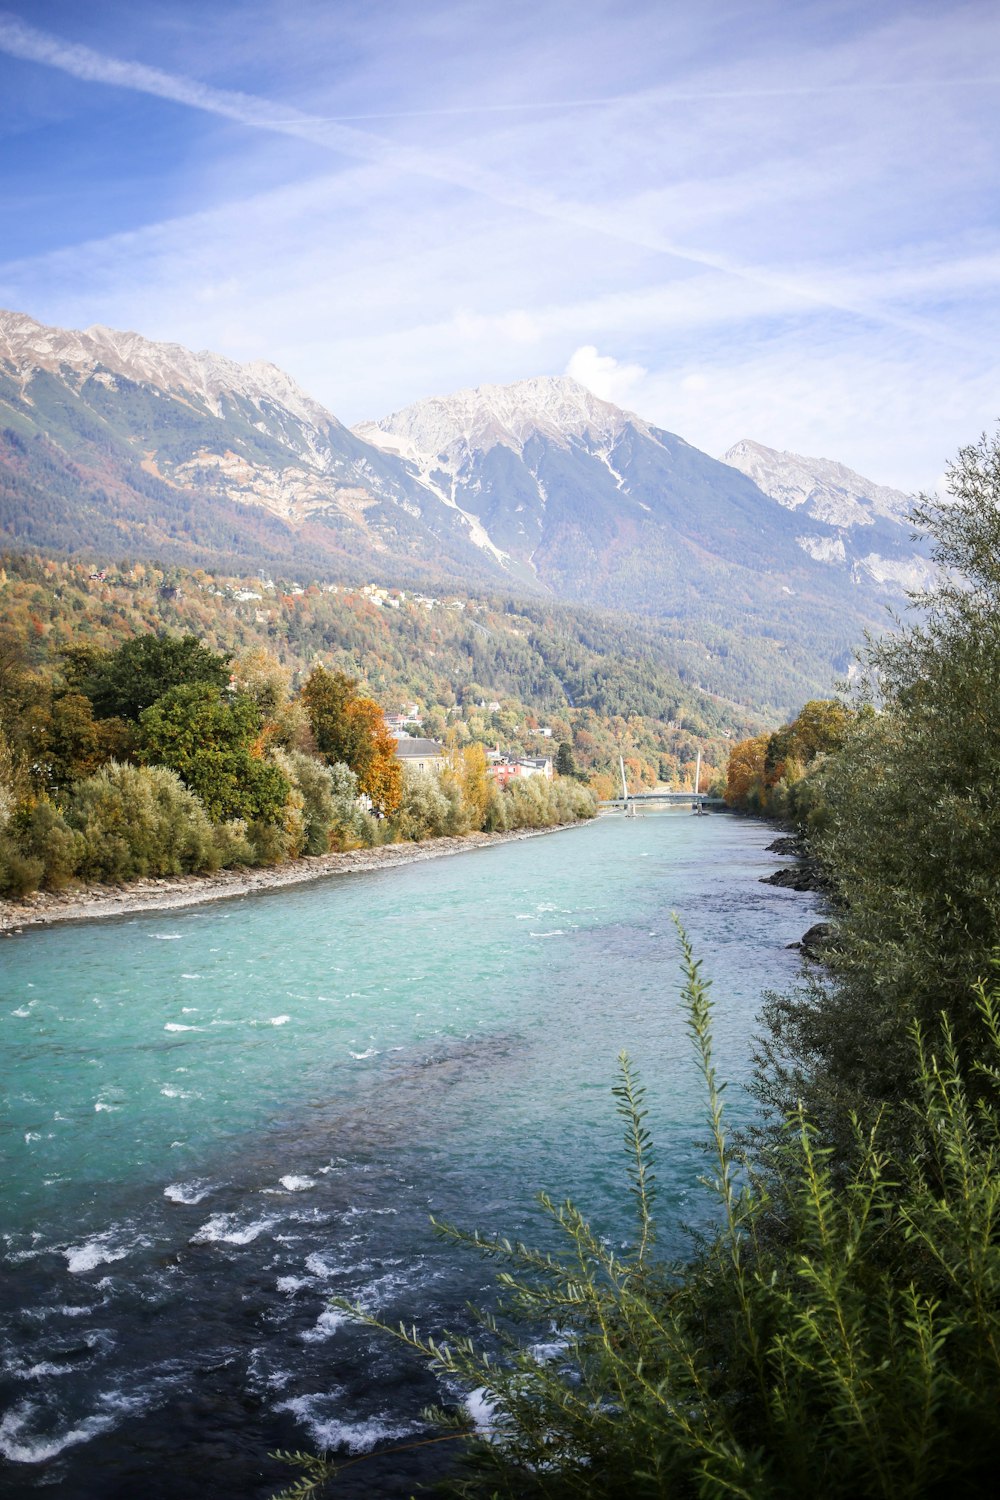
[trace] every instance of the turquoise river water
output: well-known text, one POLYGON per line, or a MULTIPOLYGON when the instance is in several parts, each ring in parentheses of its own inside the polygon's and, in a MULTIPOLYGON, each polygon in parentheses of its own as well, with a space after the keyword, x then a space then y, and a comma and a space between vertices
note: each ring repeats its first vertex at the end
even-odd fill
MULTIPOLYGON (((812 920, 811 898, 759 883, 779 861, 764 851, 772 832, 758 823, 672 811, 629 821, 611 816, 584 827, 462 855, 170 912, 27 931, 0 946, 0 1081, 3 1085, 0 1336, 0 1491, 78 1500, 266 1497, 291 1476, 266 1456, 275 1447, 385 1448, 422 1432, 420 1408, 450 1394, 386 1340, 354 1326, 326 1306, 330 1295, 352 1296, 388 1321, 413 1320, 428 1333, 467 1326, 466 1301, 489 1297, 490 1269, 434 1240, 430 1213, 484 1230, 538 1235, 532 1194, 572 1195, 612 1240, 629 1236, 628 1208, 611 1089, 618 1050, 627 1048, 646 1081, 658 1160, 664 1248, 683 1251, 683 1224, 703 1221, 703 1106, 677 1000, 679 970, 671 910, 680 914, 714 983, 717 1052, 736 1119, 750 1112, 741 1090, 762 991, 794 984, 799 957, 786 949, 812 920)), ((439 1446, 370 1459, 343 1473, 338 1495, 406 1496, 447 1462, 439 1446)))

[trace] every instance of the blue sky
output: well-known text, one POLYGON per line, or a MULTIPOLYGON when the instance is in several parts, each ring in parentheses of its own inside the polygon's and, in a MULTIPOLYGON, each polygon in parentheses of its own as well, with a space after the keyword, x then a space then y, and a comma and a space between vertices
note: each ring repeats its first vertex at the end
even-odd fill
POLYGON ((348 423, 467 385, 570 371, 601 393, 716 454, 741 437, 844 461, 883 483, 933 488, 954 451, 1000 418, 1000 182, 1000 7, 992 0, 960 4, 658 0, 503 0, 367 0, 197 0, 0 3, 0 304, 65 327, 103 323, 244 359, 271 358, 348 423))

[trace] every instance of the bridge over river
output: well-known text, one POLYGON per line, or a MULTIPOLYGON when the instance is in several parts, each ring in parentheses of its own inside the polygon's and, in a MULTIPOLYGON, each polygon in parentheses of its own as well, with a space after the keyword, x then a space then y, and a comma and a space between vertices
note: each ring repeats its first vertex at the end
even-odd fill
POLYGON ((721 809, 726 805, 722 798, 714 797, 700 791, 701 779, 701 753, 699 749, 693 786, 689 791, 666 790, 646 791, 633 794, 628 791, 624 761, 623 757, 619 757, 622 794, 618 797, 601 801, 598 806, 603 810, 620 809, 627 815, 635 815, 640 804, 661 804, 665 805, 690 803, 694 812, 703 814, 708 808, 721 809))
POLYGON ((696 793, 692 790, 684 791, 668 791, 664 790, 639 793, 617 798, 603 800, 598 804, 601 810, 628 810, 633 807, 661 805, 690 805, 694 811, 700 811, 724 809, 726 805, 723 799, 702 792, 696 793))

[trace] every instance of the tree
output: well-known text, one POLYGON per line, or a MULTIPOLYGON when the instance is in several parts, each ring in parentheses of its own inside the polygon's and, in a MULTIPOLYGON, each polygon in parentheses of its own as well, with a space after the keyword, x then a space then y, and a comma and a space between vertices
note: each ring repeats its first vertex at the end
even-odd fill
POLYGON ((768 739, 765 757, 765 784, 771 788, 785 776, 787 765, 796 762, 801 769, 807 766, 819 755, 838 749, 843 743, 851 717, 851 711, 839 700, 810 700, 804 706, 794 720, 773 733, 768 739))
POLYGON ((357 697, 357 681, 340 672, 330 672, 318 664, 312 670, 302 690, 302 695, 319 752, 329 764, 346 764, 357 777, 361 790, 369 796, 375 808, 384 815, 390 815, 399 807, 402 793, 402 768, 396 755, 396 744, 386 727, 382 710, 373 699, 357 697))
POLYGON ((493 785, 489 775, 484 747, 479 744, 465 746, 461 752, 461 791, 474 828, 482 829, 491 800, 493 785))
POLYGON ((80 688, 92 701, 97 718, 119 717, 136 721, 142 712, 174 686, 199 683, 221 690, 229 683, 229 655, 221 655, 206 648, 192 634, 182 637, 149 634, 133 638, 95 664, 93 670, 80 682, 80 688))
POLYGON ((558 747, 555 764, 555 769, 558 775, 575 777, 579 775, 572 744, 567 741, 562 741, 558 747))
POLYGON ((369 796, 376 811, 389 817, 401 805, 403 770, 396 752, 396 743, 386 727, 383 712, 374 700, 360 697, 348 705, 347 717, 355 747, 356 763, 346 762, 357 776, 361 790, 369 796))
POLYGON ((810 776, 809 838, 836 901, 836 939, 825 955, 832 978, 804 994, 775 998, 768 1005, 764 1097, 781 1110, 800 1097, 846 1152, 852 1109, 868 1123, 884 1101, 906 1096, 911 1055, 908 1026, 919 1022, 930 1035, 942 1011, 949 1017, 960 1055, 974 1071, 981 1034, 974 999, 975 982, 992 972, 1000 930, 1000 734, 1000 440, 986 438, 962 451, 948 473, 952 504, 923 501, 914 518, 932 539, 933 556, 943 570, 935 587, 918 598, 923 616, 864 652, 866 708, 847 729, 843 745, 810 776))
POLYGON ((265 719, 275 719, 284 708, 288 699, 290 672, 274 655, 262 646, 242 651, 232 662, 230 680, 235 690, 254 701, 265 719))
POLYGON ((770 737, 766 734, 740 741, 735 745, 729 756, 725 797, 727 804, 745 811, 760 811, 764 792, 767 749, 770 737))
POLYGON ((206 682, 175 686, 140 715, 141 745, 139 757, 143 763, 169 766, 199 797, 215 822, 236 818, 269 822, 279 817, 289 792, 289 783, 278 768, 253 752, 260 727, 260 712, 248 698, 237 696, 225 702, 216 688, 206 682))
POLYGON ((358 774, 357 762, 365 750, 363 726, 348 716, 348 707, 356 698, 357 680, 339 672, 331 672, 317 663, 312 669, 302 689, 302 694, 318 751, 329 764, 346 764, 358 774))
POLYGON ((43 697, 23 719, 23 730, 31 745, 34 780, 46 791, 63 791, 76 781, 92 774, 116 753, 124 750, 128 727, 118 719, 95 720, 90 700, 81 693, 68 692, 43 697))

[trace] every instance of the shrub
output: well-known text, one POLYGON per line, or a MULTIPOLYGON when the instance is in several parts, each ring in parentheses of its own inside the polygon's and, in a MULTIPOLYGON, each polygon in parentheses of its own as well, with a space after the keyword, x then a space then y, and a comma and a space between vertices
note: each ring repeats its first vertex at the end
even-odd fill
POLYGON ((358 780, 345 764, 325 765, 314 757, 295 750, 275 750, 272 755, 275 764, 301 798, 302 838, 296 853, 319 855, 336 848, 346 848, 369 841, 362 811, 358 803, 358 780))
POLYGON ((30 860, 42 860, 42 871, 39 883, 51 890, 63 888, 74 876, 84 852, 84 841, 80 833, 70 828, 61 812, 47 799, 42 798, 21 810, 14 821, 19 849, 30 860))
POLYGON ((219 824, 213 825, 212 836, 219 868, 254 865, 254 850, 249 838, 246 823, 238 818, 219 824))
POLYGON ((166 767, 139 767, 112 762, 92 777, 77 784, 69 800, 65 817, 68 825, 82 835, 83 847, 77 872, 85 879, 117 882, 148 876, 172 875, 218 869, 219 853, 212 825, 200 800, 166 767))
POLYGON ((336 763, 326 768, 332 792, 334 815, 329 834, 331 848, 342 850, 360 846, 372 846, 385 841, 383 831, 388 825, 365 810, 359 800, 359 787, 357 778, 345 764, 336 763))
POLYGON ((491 784, 482 819, 482 830, 488 833, 497 833, 507 831, 509 825, 507 819, 507 800, 504 794, 495 784, 491 784))
POLYGON ((43 859, 24 855, 13 838, 7 832, 0 832, 0 895, 14 899, 20 899, 37 889, 44 876, 45 865, 43 859))
POLYGON ((510 782, 504 794, 506 799, 505 818, 506 826, 513 829, 548 827, 596 815, 596 802, 592 792, 573 779, 560 777, 549 781, 540 775, 524 779, 517 778, 510 782))
POLYGON ((251 820, 246 825, 246 836, 252 852, 251 863, 256 866, 269 866, 282 863, 292 857, 297 851, 294 846, 296 830, 280 822, 257 820, 251 820))
POLYGON ((392 821, 393 830, 400 839, 413 841, 453 835, 468 831, 469 821, 458 784, 452 777, 424 771, 407 771, 403 779, 402 802, 392 821))

